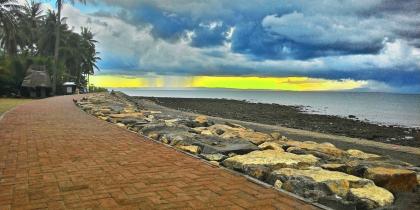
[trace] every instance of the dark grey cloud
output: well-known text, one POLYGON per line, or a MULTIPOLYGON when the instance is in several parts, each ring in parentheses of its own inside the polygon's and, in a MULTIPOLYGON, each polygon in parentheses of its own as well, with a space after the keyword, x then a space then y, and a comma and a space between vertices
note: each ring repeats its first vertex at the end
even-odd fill
POLYGON ((383 39, 407 39, 416 47, 417 36, 420 32, 420 16, 417 20, 411 15, 420 13, 419 1, 409 0, 405 1, 389 0, 370 0, 361 2, 336 0, 319 1, 273 0, 262 1, 258 0, 241 1, 237 0, 226 1, 220 0, 207 0, 189 1, 185 0, 173 1, 158 0, 154 1, 143 0, 145 1, 124 0, 116 2, 108 0, 100 1, 113 5, 119 5, 128 14, 120 17, 133 24, 149 24, 153 26, 152 33, 155 37, 171 41, 176 41, 184 37, 188 31, 193 31, 194 35, 191 44, 196 47, 204 47, 222 45, 227 41, 226 33, 230 27, 235 27, 234 37, 232 41, 233 51, 240 53, 244 53, 254 58, 266 59, 306 59, 334 55, 363 54, 377 54, 383 46, 383 39), (214 21, 220 21, 224 25, 214 30, 208 30, 201 25, 214 21))
POLYGON ((105 68, 113 68, 146 69, 158 74, 241 75, 284 76, 309 76, 333 79, 346 79, 375 80, 395 86, 420 84, 420 8, 418 0, 399 1, 395 0, 366 0, 362 1, 340 0, 309 1, 303 0, 197 0, 193 1, 187 0, 168 1, 164 0, 96 0, 99 5, 106 5, 113 8, 90 14, 90 18, 97 19, 104 22, 119 20, 118 24, 110 23, 101 25, 101 44, 103 49, 112 49, 106 53, 110 59, 100 64, 105 68), (124 56, 112 56, 118 53, 124 56))

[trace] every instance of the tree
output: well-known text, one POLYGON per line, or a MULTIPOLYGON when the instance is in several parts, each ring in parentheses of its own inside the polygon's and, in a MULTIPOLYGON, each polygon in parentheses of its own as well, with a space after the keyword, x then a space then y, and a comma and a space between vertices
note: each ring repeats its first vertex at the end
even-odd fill
POLYGON ((75 82, 79 86, 85 86, 87 83, 86 78, 97 69, 96 63, 99 59, 95 44, 98 42, 94 39, 94 35, 88 28, 82 28, 80 33, 74 32, 64 21, 65 18, 59 18, 57 13, 50 10, 44 15, 39 3, 35 3, 34 1, 28 2, 23 7, 18 5, 14 0, 0 0, 1 5, 0 34, 0 40, 4 49, 8 56, 0 56, 0 93, 18 93, 23 79, 29 66, 33 64, 45 66, 51 75, 55 74, 54 81, 58 82, 71 81, 75 82), (51 40, 59 41, 58 46, 51 40), (57 38, 57 28, 61 38, 57 38), (60 52, 56 53, 56 46, 60 52), (59 55, 57 59, 53 56, 59 55))
MULTIPOLYGON (((49 10, 43 19, 42 25, 40 27, 40 35, 38 38, 38 42, 37 46, 38 46, 39 55, 43 56, 54 57, 55 43, 50 40, 56 40, 56 35, 55 30, 57 22, 57 16, 55 12, 51 10, 49 10)), ((63 30, 63 26, 61 26, 61 30, 63 30)))
MULTIPOLYGON (((98 66, 96 64, 97 61, 101 60, 101 58, 97 56, 100 52, 96 52, 96 48, 95 48, 97 41, 93 39, 94 35, 93 34, 88 28, 82 27, 81 33, 82 41, 82 45, 83 49, 81 68, 83 71, 78 74, 81 75, 90 75, 94 74, 95 69, 99 70, 98 66)), ((80 77, 78 81, 80 84, 80 77)))
POLYGON ((40 26, 42 23, 44 17, 43 12, 41 8, 41 4, 37 3, 32 0, 31 2, 27 2, 21 11, 23 12, 22 17, 19 22, 20 32, 19 36, 22 37, 23 45, 21 47, 24 52, 24 54, 28 54, 34 56, 38 54, 37 47, 40 34, 40 26))
POLYGON ((21 6, 17 4, 17 0, 0 0, 0 17, 1 47, 4 48, 5 52, 11 56, 15 56, 17 52, 17 42, 16 38, 17 30, 17 21, 16 17, 20 10, 21 6))
MULTIPOLYGON (((62 5, 63 7, 64 0, 56 0, 57 12, 57 16, 56 29, 55 31, 56 35, 54 56, 55 66, 54 64, 53 79, 53 94, 55 94, 56 90, 56 83, 57 77, 56 79, 57 73, 57 67, 59 59, 59 53, 60 35, 61 15, 62 5)), ((84 3, 86 3, 86 0, 79 0, 79 2, 84 3)), ((71 3, 74 3, 74 0, 70 0, 71 3)))

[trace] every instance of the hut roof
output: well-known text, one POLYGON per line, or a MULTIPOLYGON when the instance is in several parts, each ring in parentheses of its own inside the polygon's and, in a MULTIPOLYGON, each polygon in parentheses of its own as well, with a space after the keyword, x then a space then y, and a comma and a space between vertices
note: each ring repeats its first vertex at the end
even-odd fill
POLYGON ((22 87, 29 87, 33 88, 38 87, 45 87, 49 88, 52 87, 50 77, 47 71, 46 70, 45 66, 37 66, 33 65, 31 66, 30 66, 22 83, 22 87))

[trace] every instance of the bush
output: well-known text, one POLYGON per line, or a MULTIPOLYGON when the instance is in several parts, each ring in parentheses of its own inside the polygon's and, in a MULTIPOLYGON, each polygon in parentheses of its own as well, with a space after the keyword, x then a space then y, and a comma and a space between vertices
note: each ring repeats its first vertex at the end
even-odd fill
MULTIPOLYGON (((43 57, 32 57, 24 56, 20 55, 20 56, 11 57, 3 56, 0 57, 0 95, 7 95, 18 94, 23 80, 26 74, 27 70, 32 64, 39 65, 45 65, 50 75, 52 76, 53 61, 51 58, 43 57)), ((63 64, 59 67, 63 69, 63 64)))
POLYGON ((101 87, 97 87, 92 85, 93 86, 89 86, 89 91, 90 93, 101 92, 107 92, 109 91, 105 88, 101 87))

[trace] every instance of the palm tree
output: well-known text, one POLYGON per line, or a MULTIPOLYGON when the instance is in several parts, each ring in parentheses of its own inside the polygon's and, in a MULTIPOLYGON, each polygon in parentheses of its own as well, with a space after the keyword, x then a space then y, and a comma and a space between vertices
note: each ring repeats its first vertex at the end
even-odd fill
MULTIPOLYGON (((83 42, 82 47, 82 62, 81 67, 82 71, 77 75, 81 76, 83 74, 88 76, 94 74, 95 69, 99 70, 98 66, 96 64, 97 60, 98 61, 102 59, 98 56, 99 52, 96 52, 96 50, 95 46, 97 42, 93 37, 95 36, 93 34, 88 28, 82 27, 81 34, 82 40, 83 42)), ((78 83, 81 84, 80 78, 79 76, 78 83)), ((86 83, 87 85, 87 81, 85 81, 86 83)))
POLYGON ((17 42, 16 38, 17 28, 17 23, 16 16, 19 11, 21 7, 18 5, 16 0, 0 0, 0 22, 1 42, 1 46, 5 49, 6 53, 13 56, 17 54, 17 42))
POLYGON ((54 56, 54 51, 55 49, 54 42, 51 42, 51 40, 55 40, 55 30, 57 22, 57 16, 55 12, 51 10, 48 10, 43 20, 42 25, 40 28, 40 34, 37 45, 39 53, 41 56, 52 57, 54 56))
MULTIPOLYGON (((54 62, 55 62, 53 74, 53 89, 52 91, 54 95, 56 91, 56 84, 57 68, 59 57, 59 53, 60 35, 61 15, 62 5, 63 7, 64 1, 65 0, 56 0, 57 12, 57 18, 56 27, 55 31, 56 35, 54 55, 54 62)), ((80 0, 78 1, 85 4, 86 2, 86 0, 80 0)), ((71 0, 70 1, 73 5, 74 1, 75 0, 71 0)))
POLYGON ((27 51, 27 53, 33 56, 39 53, 36 51, 40 33, 40 25, 44 17, 43 12, 41 8, 41 3, 36 3, 32 0, 31 2, 27 2, 23 8, 23 15, 20 22, 21 22, 20 27, 21 25, 20 32, 20 36, 22 36, 24 40, 24 45, 23 49, 27 51))

